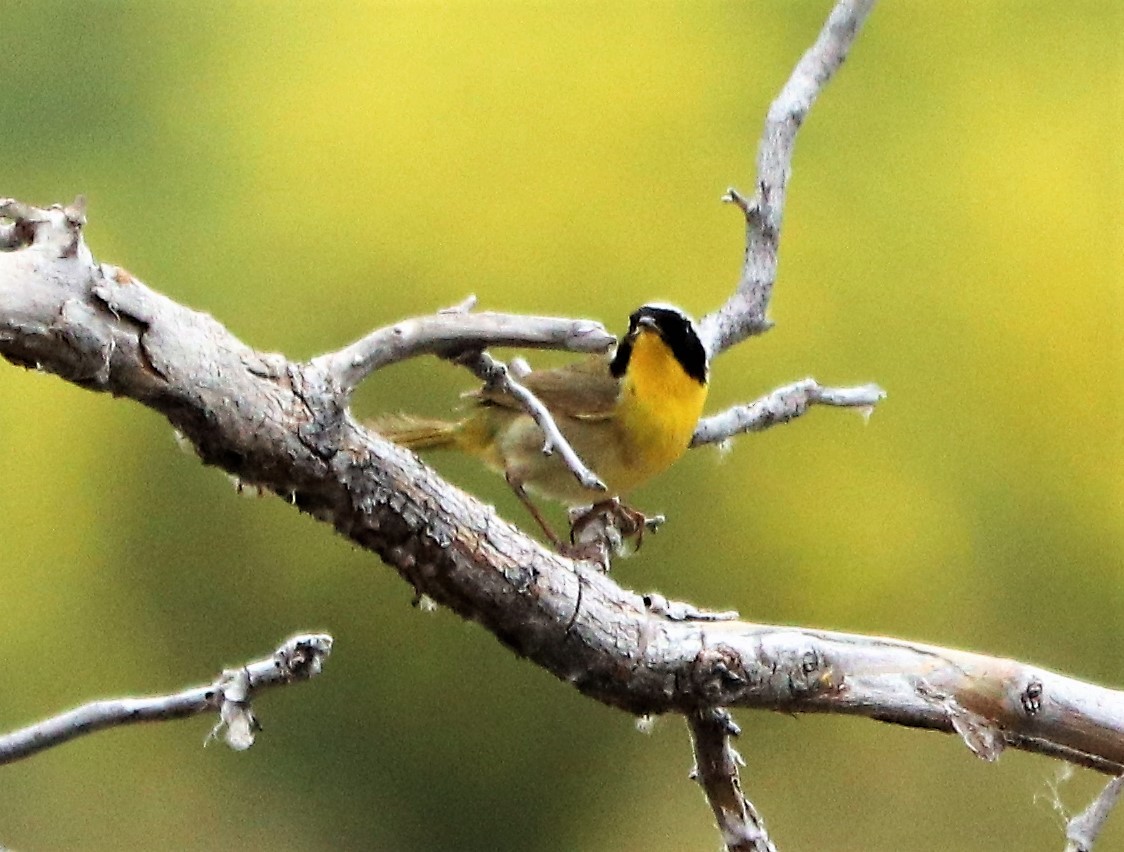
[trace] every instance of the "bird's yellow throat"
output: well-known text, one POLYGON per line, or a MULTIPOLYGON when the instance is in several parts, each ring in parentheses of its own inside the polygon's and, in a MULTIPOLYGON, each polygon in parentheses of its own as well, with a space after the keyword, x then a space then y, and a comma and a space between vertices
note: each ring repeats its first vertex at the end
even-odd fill
POLYGON ((707 384, 689 375, 657 332, 643 328, 635 339, 627 369, 623 377, 617 417, 621 429, 638 458, 634 461, 645 473, 645 479, 667 468, 685 453, 704 406, 707 394, 707 384))

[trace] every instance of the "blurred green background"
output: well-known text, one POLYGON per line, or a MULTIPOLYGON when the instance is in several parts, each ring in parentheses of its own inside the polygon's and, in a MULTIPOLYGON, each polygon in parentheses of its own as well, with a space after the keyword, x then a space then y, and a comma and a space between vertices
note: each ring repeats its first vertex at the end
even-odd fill
MULTIPOLYGON (((809 374, 835 385, 878 380, 891 394, 867 425, 852 412, 819 409, 792 425, 738 440, 732 454, 698 450, 635 499, 671 518, 666 531, 614 571, 623 584, 766 621, 899 636, 1013 656, 1107 685, 1124 686, 1124 347, 1124 8, 1118 3, 937 3, 881 5, 799 136, 770 334, 723 356, 714 369, 712 411, 809 374)), ((820 28, 828 3, 18 3, 0 10, 5 83, 0 194, 44 204, 88 195, 91 249, 176 299, 212 313, 252 345, 302 358, 339 346, 374 327, 477 295, 485 308, 596 317, 618 331, 635 305, 659 297, 701 314, 720 303, 736 279, 743 243, 739 214, 717 202, 727 184, 752 188, 752 159, 765 109, 820 28)), ((0 679, 0 727, 8 729, 90 698, 177 689, 265 651, 296 629, 328 629, 338 643, 323 680, 268 695, 257 705, 266 733, 248 754, 201 746, 211 719, 101 733, 0 771, 0 843, 19 849, 711 850, 720 845, 701 795, 687 779, 691 758, 682 722, 667 717, 644 736, 627 716, 589 701, 447 612, 420 614, 394 572, 275 498, 239 498, 225 477, 176 449, 169 426, 148 410, 0 364, 0 630, 8 662, 0 679)), ((952 738, 848 719, 741 712, 744 783, 783 850, 1057 850, 1062 822, 1050 804, 1058 764, 1018 753, 984 765, 952 738)), ((470 378, 449 365, 423 360, 386 371, 364 386, 358 409, 447 412, 470 378)), ((441 471, 523 523, 501 480, 468 463, 437 459, 441 471)), ((1102 779, 1082 772, 1057 787, 1067 807, 1083 807, 1102 779)), ((1124 848, 1124 814, 1116 814, 1102 847, 1124 848)))

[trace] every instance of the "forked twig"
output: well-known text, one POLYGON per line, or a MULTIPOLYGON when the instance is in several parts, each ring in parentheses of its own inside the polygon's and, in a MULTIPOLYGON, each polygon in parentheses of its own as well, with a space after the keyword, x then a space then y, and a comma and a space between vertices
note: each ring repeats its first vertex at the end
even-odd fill
POLYGON ((258 726, 249 704, 253 695, 265 689, 309 679, 320 673, 332 647, 332 637, 325 634, 300 634, 287 639, 272 655, 226 671, 214 682, 168 695, 95 701, 13 732, 0 736, 0 765, 13 762, 87 734, 129 724, 180 719, 218 710, 221 718, 207 739, 220 735, 234 750, 243 750, 252 745, 258 726))

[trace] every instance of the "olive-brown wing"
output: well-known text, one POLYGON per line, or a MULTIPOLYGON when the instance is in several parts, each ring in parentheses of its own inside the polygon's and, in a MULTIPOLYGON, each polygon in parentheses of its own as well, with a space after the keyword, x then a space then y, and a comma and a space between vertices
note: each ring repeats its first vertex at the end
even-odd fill
MULTIPOLYGON (((558 368, 531 372, 517 381, 529 390, 555 415, 587 420, 605 419, 611 416, 615 408, 619 389, 619 380, 613 377, 604 358, 591 358, 558 368)), ((499 389, 483 388, 467 395, 481 404, 521 410, 523 406, 510 394, 499 389)))

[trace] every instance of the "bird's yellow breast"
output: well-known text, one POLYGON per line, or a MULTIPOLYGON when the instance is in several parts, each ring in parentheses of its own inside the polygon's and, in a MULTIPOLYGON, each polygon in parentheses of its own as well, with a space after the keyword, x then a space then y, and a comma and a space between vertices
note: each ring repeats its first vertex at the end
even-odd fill
POLYGON ((616 491, 626 491, 666 469, 685 453, 703 409, 707 393, 707 385, 688 375, 659 335, 646 329, 638 335, 623 379, 615 419, 626 449, 625 470, 618 471, 612 486, 616 491))

